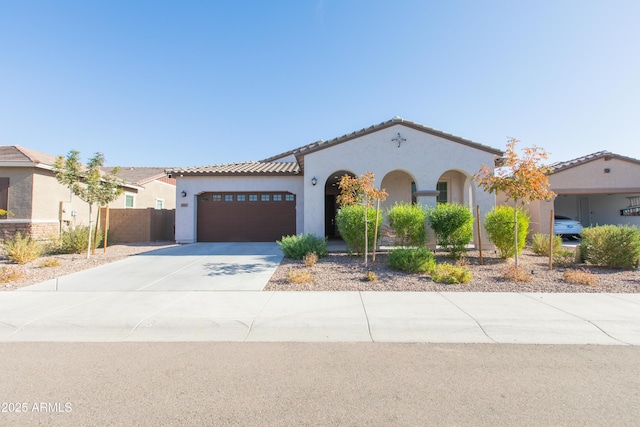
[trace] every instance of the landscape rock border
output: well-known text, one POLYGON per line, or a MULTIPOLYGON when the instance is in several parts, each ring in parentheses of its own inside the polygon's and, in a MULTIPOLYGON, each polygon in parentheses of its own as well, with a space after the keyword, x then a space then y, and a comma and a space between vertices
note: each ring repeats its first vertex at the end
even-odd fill
MULTIPOLYGON (((570 268, 582 268, 596 275, 598 282, 596 286, 569 284, 562 279, 562 275, 568 268, 555 267, 550 271, 548 267, 548 257, 535 255, 527 247, 519 258, 519 265, 532 273, 532 281, 528 283, 514 283, 501 278, 501 269, 513 262, 499 259, 495 253, 483 254, 483 265, 479 265, 479 251, 468 251, 464 262, 471 271, 473 278, 469 284, 443 284, 433 282, 427 274, 409 274, 392 270, 387 265, 387 253, 378 253, 375 264, 370 262, 364 267, 362 258, 344 254, 332 254, 328 257, 320 259, 314 268, 310 269, 314 277, 313 282, 302 284, 289 284, 286 277, 288 270, 294 268, 305 268, 301 261, 284 259, 264 289, 270 291, 392 291, 397 292, 408 291, 431 292, 526 292, 609 293, 640 293, 640 270, 626 270, 603 268, 582 264, 578 264, 570 268), (372 271, 378 277, 377 281, 365 281, 366 271, 372 271)), ((436 263, 456 263, 443 253, 436 253, 436 263)))

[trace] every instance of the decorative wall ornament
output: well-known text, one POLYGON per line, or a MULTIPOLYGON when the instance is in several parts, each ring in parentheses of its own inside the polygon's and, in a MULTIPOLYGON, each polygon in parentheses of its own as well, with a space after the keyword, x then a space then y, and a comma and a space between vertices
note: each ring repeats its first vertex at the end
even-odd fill
POLYGON ((397 133, 397 137, 394 138, 390 141, 397 142, 398 146, 399 148, 401 144, 401 143, 406 141, 406 138, 402 137, 400 133, 397 133))

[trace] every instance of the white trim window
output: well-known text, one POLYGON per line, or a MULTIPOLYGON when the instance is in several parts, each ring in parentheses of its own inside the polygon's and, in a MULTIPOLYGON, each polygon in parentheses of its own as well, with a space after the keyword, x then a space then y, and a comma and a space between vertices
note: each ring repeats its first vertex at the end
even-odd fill
POLYGON ((127 208, 135 208, 135 196, 132 194, 125 194, 124 207, 127 208))
POLYGON ((449 203, 450 198, 449 197, 449 182, 450 181, 447 180, 443 181, 439 181, 436 188, 439 192, 438 196, 437 197, 437 203, 449 203))
POLYGON ((164 207, 164 201, 163 199, 159 199, 157 198, 155 202, 155 209, 158 210, 162 210, 164 207))

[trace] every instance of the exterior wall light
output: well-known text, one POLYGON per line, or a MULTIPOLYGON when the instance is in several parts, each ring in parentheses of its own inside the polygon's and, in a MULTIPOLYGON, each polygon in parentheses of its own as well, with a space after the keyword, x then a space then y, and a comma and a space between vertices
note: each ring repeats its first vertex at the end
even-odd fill
POLYGON ((311 180, 312 185, 314 186, 316 185, 318 181, 316 177, 314 176, 311 180))
POLYGON ((186 191, 183 190, 181 193, 182 198, 183 197, 186 197, 187 195, 186 191))

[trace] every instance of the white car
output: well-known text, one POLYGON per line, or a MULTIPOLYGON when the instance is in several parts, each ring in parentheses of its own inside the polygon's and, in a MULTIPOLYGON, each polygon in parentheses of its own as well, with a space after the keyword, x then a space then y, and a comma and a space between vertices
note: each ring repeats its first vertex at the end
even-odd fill
POLYGON ((559 235, 563 237, 572 237, 577 238, 582 231, 583 227, 581 223, 568 217, 559 215, 554 215, 554 234, 559 235))

